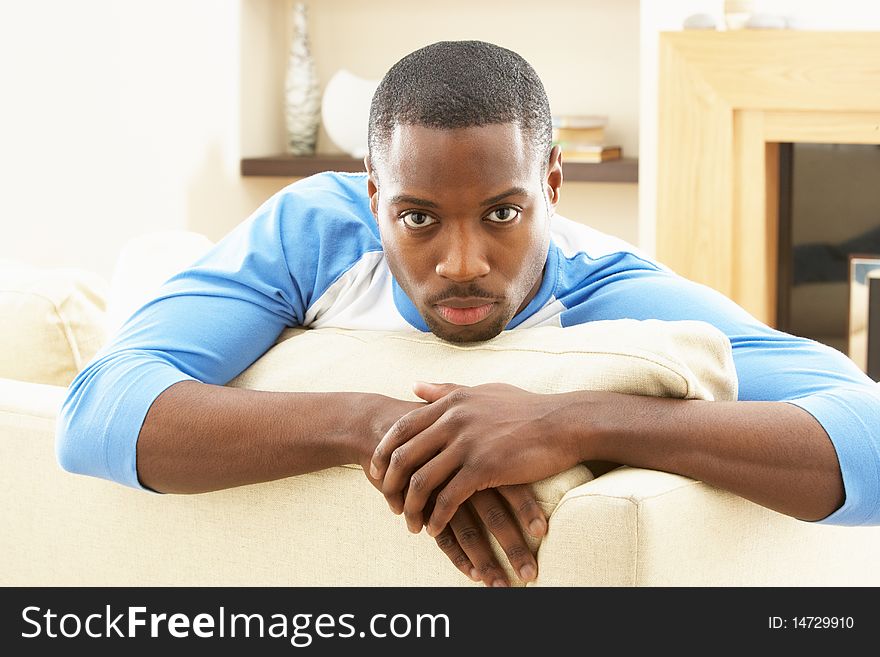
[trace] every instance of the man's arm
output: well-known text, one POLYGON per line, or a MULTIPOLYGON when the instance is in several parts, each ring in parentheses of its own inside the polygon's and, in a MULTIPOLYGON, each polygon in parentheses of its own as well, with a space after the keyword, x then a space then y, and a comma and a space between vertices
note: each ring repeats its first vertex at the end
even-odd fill
MULTIPOLYGON (((184 381, 165 389, 149 410, 137 444, 138 475, 142 484, 156 491, 171 493, 195 493, 278 479, 343 464, 358 463, 367 471, 376 443, 401 416, 424 405, 374 394, 352 393, 291 393, 251 391, 184 381)), ((508 487, 497 491, 482 491, 470 496, 469 506, 454 510, 445 533, 436 537, 438 545, 458 569, 471 578, 491 586, 509 584, 487 541, 483 528, 488 528, 495 536, 515 570, 525 582, 537 576, 537 565, 523 538, 520 528, 539 538, 546 530, 546 521, 530 490, 524 487, 508 487)))
POLYGON ((376 441, 400 416, 422 405, 373 394, 349 393, 297 393, 256 391, 184 381, 171 386, 158 397, 149 410, 137 441, 137 471, 142 484, 156 491, 172 493, 196 493, 273 480, 344 464, 366 462, 376 441))
MULTIPOLYGON (((302 325, 309 306, 350 262, 317 260, 315 253, 356 254, 373 235, 356 221, 316 221, 310 213, 315 204, 291 189, 266 204, 190 268, 166 282, 154 299, 138 310, 115 337, 74 380, 58 418, 56 446, 59 462, 68 471, 110 479, 132 487, 169 491, 211 490, 284 477, 341 463, 366 463, 354 453, 363 448, 368 455, 389 426, 404 412, 403 402, 375 395, 302 395, 241 390, 223 387, 273 345, 285 327, 302 325)), ((504 575, 479 527, 479 540, 463 546, 444 539, 443 550, 467 575, 475 567, 484 583, 493 582, 504 575)), ((533 500, 529 514, 515 514, 516 506, 504 510, 502 529, 516 529, 516 534, 492 532, 516 559, 511 562, 521 567, 534 562, 517 527, 530 522, 540 510, 533 500)), ((327 185, 326 180, 313 179, 302 185, 327 185)), ((469 528, 464 537, 476 535, 469 528)))
MULTIPOLYGON (((529 476, 543 477, 568 466, 585 453, 597 459, 676 472, 718 485, 769 507, 803 519, 821 519, 834 524, 880 524, 880 388, 840 352, 810 340, 789 335, 763 325, 719 293, 661 270, 647 269, 607 277, 562 319, 570 323, 619 318, 705 321, 722 330, 730 340, 739 383, 739 402, 724 403, 614 396, 583 392, 571 406, 543 406, 534 395, 511 405, 502 396, 482 404, 504 404, 495 417, 470 415, 484 441, 488 423, 497 421, 504 432, 515 434, 523 428, 503 429, 529 407, 535 426, 524 433, 548 437, 542 426, 567 439, 549 445, 540 439, 533 444, 548 448, 536 455, 528 438, 521 443, 533 470, 529 476), (571 428, 555 425, 554 413, 585 423, 575 427, 577 444, 573 447, 571 428)), ((392 509, 403 511, 400 481, 412 476, 408 491, 430 489, 442 472, 472 477, 478 472, 480 485, 501 483, 487 473, 503 458, 508 469, 523 459, 512 449, 476 458, 446 452, 451 432, 431 425, 442 413, 428 414, 434 403, 414 416, 404 417, 381 445, 374 462, 381 477, 393 453, 401 446, 405 451, 394 456, 397 471, 383 487, 392 509), (429 473, 420 473, 421 466, 433 460, 429 473)), ((422 521, 418 494, 408 506, 413 528, 422 521)), ((453 506, 442 491, 437 491, 440 509, 453 506)), ((461 402, 467 394, 452 392, 447 403, 461 402)), ((443 394, 435 390, 421 396, 431 402, 443 394)), ((461 424, 460 408, 446 418, 461 424)), ((449 514, 438 512, 435 521, 449 514)))
POLYGON ((429 533, 434 536, 444 525, 461 500, 482 487, 535 481, 587 460, 601 460, 677 473, 723 488, 762 505, 805 520, 825 518, 843 503, 844 491, 835 450, 823 428, 809 413, 791 404, 776 402, 715 402, 644 397, 604 392, 575 392, 540 396, 508 385, 492 384, 470 388, 454 386, 422 386, 416 389, 423 398, 435 401, 396 424, 375 450, 372 475, 384 479, 383 490, 393 510, 404 513, 411 529, 421 528, 424 495, 436 492, 435 508, 427 524, 429 533), (409 486, 404 503, 402 483, 409 486))

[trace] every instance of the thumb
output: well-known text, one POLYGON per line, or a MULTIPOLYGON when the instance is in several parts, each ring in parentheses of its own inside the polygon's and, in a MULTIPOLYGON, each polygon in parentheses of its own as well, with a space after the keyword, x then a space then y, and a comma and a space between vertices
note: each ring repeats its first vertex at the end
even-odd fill
POLYGON ((413 386, 413 390, 416 395, 427 402, 432 403, 440 399, 455 390, 462 387, 461 385, 449 383, 433 383, 418 381, 413 386))

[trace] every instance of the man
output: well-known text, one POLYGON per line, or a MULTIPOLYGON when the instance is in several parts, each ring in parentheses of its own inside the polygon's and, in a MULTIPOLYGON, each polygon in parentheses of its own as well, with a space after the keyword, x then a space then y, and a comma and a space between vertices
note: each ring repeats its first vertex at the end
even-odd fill
POLYGON ((188 270, 172 278, 73 382, 58 428, 59 459, 67 469, 161 492, 198 492, 275 479, 346 463, 359 463, 413 532, 426 528, 459 569, 486 584, 507 583, 480 529, 488 524, 524 581, 535 578, 536 564, 517 525, 539 537, 547 528, 527 485, 582 461, 621 463, 685 474, 798 518, 844 524, 880 522, 880 391, 848 359, 832 349, 769 329, 718 293, 680 278, 626 244, 554 215, 562 181, 560 149, 551 145, 550 109, 542 84, 530 66, 512 51, 481 42, 440 42, 409 54, 389 71, 377 89, 371 109, 366 174, 319 174, 282 190, 188 270), (285 326, 429 331, 451 342, 488 340, 505 330, 619 318, 704 319, 730 337, 739 380, 740 401, 727 403, 648 398, 605 392, 535 395, 502 383, 468 388, 440 382, 415 386, 424 405, 366 394, 267 393, 222 387, 273 345, 285 326))

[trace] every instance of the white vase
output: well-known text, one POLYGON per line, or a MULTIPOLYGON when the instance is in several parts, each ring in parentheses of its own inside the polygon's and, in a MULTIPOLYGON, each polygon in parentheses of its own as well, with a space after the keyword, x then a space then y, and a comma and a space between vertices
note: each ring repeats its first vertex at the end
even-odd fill
POLYGON ((286 76, 285 99, 285 118, 287 137, 288 152, 294 155, 307 155, 314 154, 320 117, 320 107, 321 99, 315 66, 311 53, 308 35, 307 10, 305 3, 297 2, 292 7, 292 24, 293 30, 286 76))
POLYGON ((356 158, 362 158, 368 153, 368 124, 370 107, 373 95, 380 81, 362 78, 345 69, 341 69, 332 76, 325 89, 321 105, 321 115, 324 128, 331 141, 344 152, 356 158))

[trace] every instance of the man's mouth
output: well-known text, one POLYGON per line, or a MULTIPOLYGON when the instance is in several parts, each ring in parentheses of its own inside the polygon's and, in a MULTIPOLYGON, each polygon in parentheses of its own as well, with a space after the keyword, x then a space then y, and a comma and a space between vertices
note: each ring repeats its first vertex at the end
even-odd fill
POLYGON ((490 299, 482 298, 450 298, 433 305, 437 312, 443 319, 452 324, 459 325, 468 325, 475 324, 487 318, 495 308, 496 302, 490 299))

